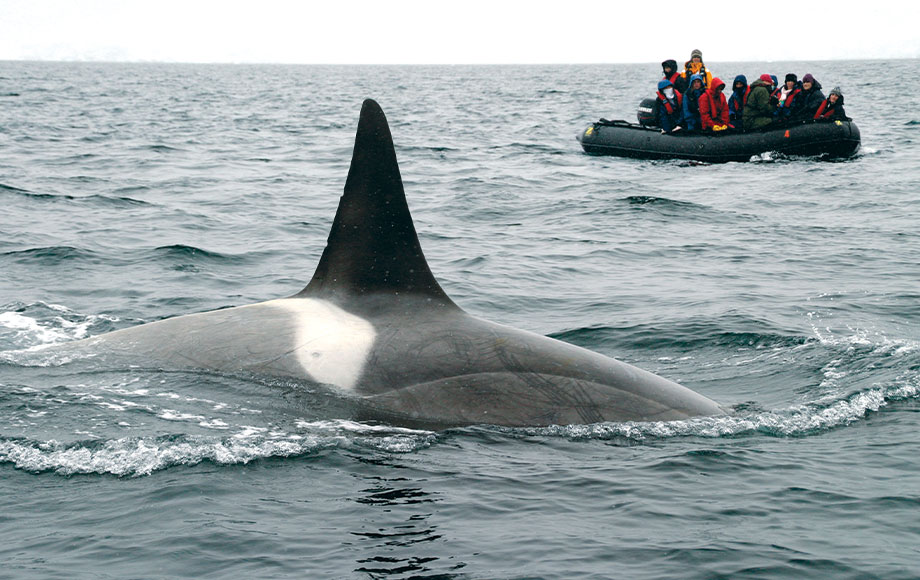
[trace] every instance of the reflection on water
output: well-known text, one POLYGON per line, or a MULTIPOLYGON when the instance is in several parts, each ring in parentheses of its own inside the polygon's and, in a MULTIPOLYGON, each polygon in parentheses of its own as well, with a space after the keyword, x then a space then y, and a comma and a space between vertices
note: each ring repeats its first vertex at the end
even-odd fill
POLYGON ((366 574, 373 578, 449 579, 466 577, 456 572, 467 566, 462 562, 445 562, 444 555, 446 551, 445 538, 432 521, 433 504, 439 501, 437 495, 426 491, 419 486, 420 480, 399 477, 393 478, 366 476, 369 484, 354 501, 365 506, 373 506, 376 510, 362 512, 371 519, 365 519, 360 530, 350 533, 359 540, 355 545, 362 556, 357 558, 355 571, 366 574))

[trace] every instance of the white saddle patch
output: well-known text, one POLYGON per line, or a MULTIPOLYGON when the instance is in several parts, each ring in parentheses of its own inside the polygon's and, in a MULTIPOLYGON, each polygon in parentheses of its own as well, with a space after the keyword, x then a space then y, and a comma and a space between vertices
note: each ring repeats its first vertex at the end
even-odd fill
POLYGON ((326 301, 309 298, 292 298, 271 301, 266 304, 283 308, 293 316, 296 333, 295 355, 306 373, 316 381, 350 390, 354 388, 360 378, 376 336, 375 329, 371 323, 326 301))

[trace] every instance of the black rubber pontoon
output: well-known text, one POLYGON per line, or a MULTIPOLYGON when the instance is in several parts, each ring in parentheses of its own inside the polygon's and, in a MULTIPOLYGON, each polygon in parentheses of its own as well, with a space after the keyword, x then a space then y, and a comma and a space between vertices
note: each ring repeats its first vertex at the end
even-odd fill
POLYGON ((662 134, 660 130, 622 121, 602 120, 584 129, 577 137, 586 153, 648 159, 684 159, 716 163, 735 161, 748 161, 753 157, 769 152, 775 152, 786 155, 821 156, 844 158, 854 155, 860 147, 860 133, 853 121, 809 121, 747 132, 733 131, 710 133, 687 133, 680 131, 673 134, 662 134))

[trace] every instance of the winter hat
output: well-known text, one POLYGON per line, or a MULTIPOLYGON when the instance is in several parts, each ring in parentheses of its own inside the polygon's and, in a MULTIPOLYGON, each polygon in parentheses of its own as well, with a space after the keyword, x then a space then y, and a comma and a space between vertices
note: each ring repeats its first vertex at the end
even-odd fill
POLYGON ((785 82, 790 82, 788 81, 796 82, 797 80, 797 76, 793 73, 787 73, 785 77, 785 82))
POLYGON ((691 53, 691 61, 694 57, 698 57, 702 59, 702 52, 698 49, 694 49, 691 53))
POLYGON ((834 87, 830 92, 829 94, 835 94, 841 97, 843 96, 841 91, 840 87, 834 87))
POLYGON ((763 82, 772 85, 773 81, 772 77, 769 74, 765 73, 758 78, 763 82))
POLYGON ((816 81, 811 73, 807 73, 803 78, 803 82, 809 82, 813 83, 816 81))

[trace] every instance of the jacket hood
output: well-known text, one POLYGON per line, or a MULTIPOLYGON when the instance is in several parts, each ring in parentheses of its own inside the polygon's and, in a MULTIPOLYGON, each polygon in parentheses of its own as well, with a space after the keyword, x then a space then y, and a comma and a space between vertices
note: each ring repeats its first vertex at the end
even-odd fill
POLYGON ((713 94, 717 94, 721 92, 725 87, 725 83, 721 79, 717 77, 713 77, 708 90, 713 94))
POLYGON ((666 79, 659 81, 658 86, 657 84, 658 90, 658 91, 662 91, 669 86, 673 86, 672 82, 666 79))
POLYGON ((694 80, 700 80, 705 86, 705 82, 701 74, 697 73, 694 73, 690 78, 688 89, 689 91, 689 87, 692 86, 694 80))
POLYGON ((661 63, 663 71, 666 68, 670 68, 674 72, 678 72, 676 60, 670 59, 671 60, 666 60, 661 63))
POLYGON ((734 85, 738 83, 739 82, 743 82, 745 89, 748 85, 748 83, 745 75, 741 74, 735 77, 732 86, 733 92, 734 90, 734 85))

